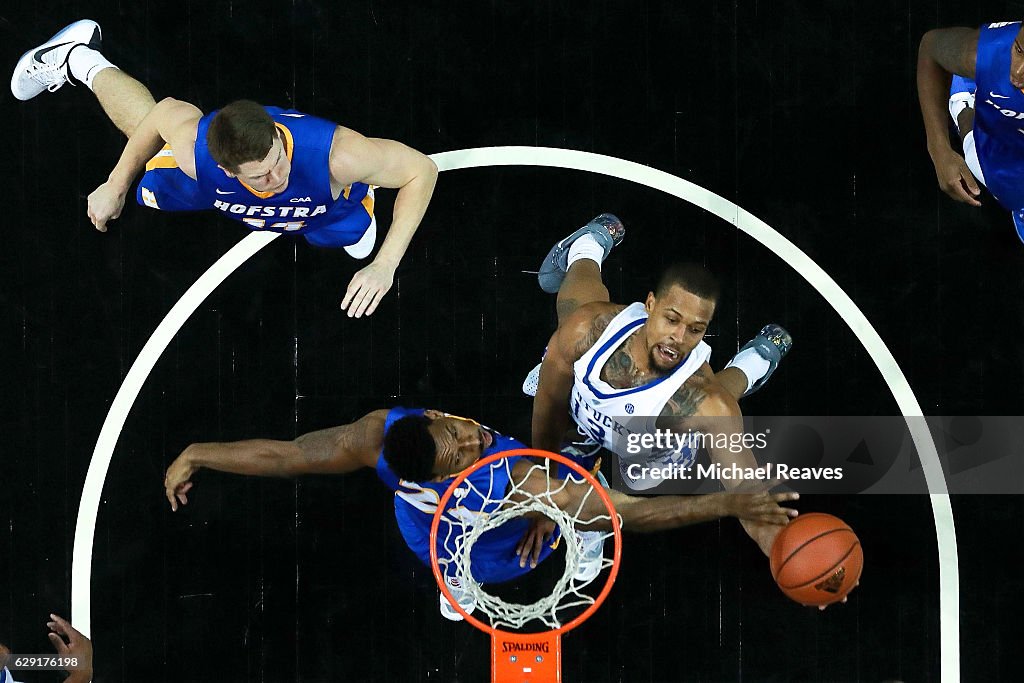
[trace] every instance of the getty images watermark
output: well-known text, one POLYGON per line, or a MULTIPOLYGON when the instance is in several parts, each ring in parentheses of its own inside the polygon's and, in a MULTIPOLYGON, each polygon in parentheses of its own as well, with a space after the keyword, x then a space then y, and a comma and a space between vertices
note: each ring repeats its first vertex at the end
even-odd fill
POLYGON ((702 421, 699 430, 678 425, 673 429, 661 425, 657 417, 632 415, 625 417, 606 417, 589 428, 599 432, 592 437, 612 435, 613 487, 649 494, 704 493, 719 491, 737 481, 779 481, 787 488, 803 493, 840 494, 865 493, 992 493, 1024 494, 1024 419, 1017 417, 833 417, 799 416, 745 417, 742 425, 727 418, 702 421), (944 482, 926 482, 912 432, 936 445, 944 482))
POLYGON ((663 462, 648 459, 645 464, 625 460, 626 475, 629 480, 690 479, 742 480, 751 479, 766 481, 773 479, 784 481, 791 479, 843 479, 843 467, 797 467, 783 463, 768 462, 763 465, 754 467, 743 467, 733 462, 726 464, 720 462, 692 463, 696 459, 685 458, 679 463, 677 455, 688 449, 695 453, 702 450, 720 451, 735 455, 748 451, 764 450, 768 443, 768 433, 714 434, 703 432, 686 432, 681 434, 665 429, 656 429, 653 434, 629 434, 626 450, 629 455, 634 456, 646 453, 660 453, 672 455, 663 462))
POLYGON ((626 482, 644 482, 704 480, 731 481, 755 480, 766 481, 777 479, 781 481, 811 479, 842 480, 843 467, 800 467, 781 462, 768 462, 745 467, 735 461, 723 463, 721 459, 696 462, 696 454, 703 450, 713 453, 727 453, 731 455, 759 452, 767 448, 770 429, 759 433, 738 432, 728 433, 716 433, 688 431, 681 433, 666 429, 655 428, 654 432, 631 433, 626 436, 626 454, 622 462, 626 482), (634 461, 630 456, 646 456, 634 461))

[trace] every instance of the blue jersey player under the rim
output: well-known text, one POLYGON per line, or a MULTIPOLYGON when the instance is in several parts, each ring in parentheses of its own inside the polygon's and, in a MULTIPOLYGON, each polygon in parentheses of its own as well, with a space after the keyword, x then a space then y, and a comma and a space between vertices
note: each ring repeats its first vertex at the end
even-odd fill
POLYGON ((136 176, 145 171, 136 193, 138 203, 167 211, 215 210, 256 230, 301 235, 313 246, 343 248, 354 258, 367 258, 376 244, 373 187, 398 188, 391 225, 374 261, 354 274, 340 307, 355 317, 372 314, 393 283, 394 273, 426 211, 438 175, 435 163, 419 152, 393 140, 371 138, 317 117, 243 100, 206 115, 189 103, 167 97, 157 104, 145 86, 110 63, 100 51, 101 29, 95 22, 81 19, 22 56, 12 76, 11 89, 16 98, 26 101, 46 90, 55 91, 65 83, 83 84, 93 91, 107 116, 129 139, 109 178, 88 196, 88 217, 100 232, 121 214, 126 196, 136 176))
POLYGON ((932 30, 925 34, 920 45, 917 72, 919 99, 927 136, 927 146, 942 190, 956 200, 979 207, 980 183, 984 184, 1001 205, 1010 211, 1019 237, 1024 242, 1024 29, 1019 21, 985 24, 979 28, 949 28, 932 30), (963 158, 950 146, 946 108, 958 127, 964 153, 963 158))
MULTIPOLYGON (((195 474, 201 468, 246 475, 290 477, 307 474, 343 474, 373 467, 383 483, 394 492, 395 517, 404 541, 423 563, 430 566, 429 531, 439 500, 455 476, 485 456, 526 447, 521 443, 471 420, 434 410, 394 408, 373 411, 353 423, 309 433, 290 441, 254 439, 228 443, 198 443, 188 446, 167 468, 164 484, 166 498, 174 511, 187 502, 195 474)), ((698 496, 633 497, 612 490, 608 491, 625 531, 648 532, 669 529, 730 516, 762 524, 785 525, 797 512, 778 504, 798 499, 798 493, 763 493, 764 482, 750 482, 749 488, 698 496)), ((526 573, 551 553, 552 544, 526 543, 532 520, 521 516, 485 534, 475 543, 472 556, 473 576, 482 583, 509 581, 526 573)), ((610 529, 604 507, 597 496, 586 496, 589 484, 570 485, 552 495, 552 503, 564 510, 580 510, 582 554, 577 580, 588 581, 600 573, 603 554, 603 531, 610 529), (598 541, 588 548, 588 534, 598 541)), ((514 456, 510 474, 517 482, 527 478, 519 488, 538 495, 550 489, 545 475, 533 469, 529 458, 514 456)), ((486 514, 497 511, 501 503, 473 495, 468 485, 464 495, 451 497, 446 513, 456 515, 456 507, 486 514)), ((468 478, 476 490, 507 490, 508 470, 493 467, 476 470, 468 478)), ((445 577, 454 596, 468 613, 476 604, 451 577, 445 577)), ((445 617, 457 621, 461 617, 441 595, 440 610, 445 617)), ((444 541, 438 535, 439 553, 445 557, 444 541)))

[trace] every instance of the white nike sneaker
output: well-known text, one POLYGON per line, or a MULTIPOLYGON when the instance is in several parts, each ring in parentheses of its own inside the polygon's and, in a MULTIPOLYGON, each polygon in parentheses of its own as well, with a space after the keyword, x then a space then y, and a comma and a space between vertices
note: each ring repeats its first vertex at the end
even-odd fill
MULTIPOLYGON (((476 599, 462 588, 462 584, 459 578, 452 577, 445 577, 445 580, 452 595, 458 603, 467 613, 472 614, 476 606, 476 599)), ((461 621, 465 619, 450 603, 443 592, 439 596, 439 608, 442 616, 451 621, 461 621)))
POLYGON ((96 22, 89 20, 80 20, 67 26, 43 44, 23 54, 16 65, 11 81, 11 91, 16 98, 23 101, 31 99, 45 90, 52 92, 57 91, 66 82, 73 81, 68 64, 68 55, 73 48, 79 45, 85 45, 99 51, 101 44, 101 29, 96 22))

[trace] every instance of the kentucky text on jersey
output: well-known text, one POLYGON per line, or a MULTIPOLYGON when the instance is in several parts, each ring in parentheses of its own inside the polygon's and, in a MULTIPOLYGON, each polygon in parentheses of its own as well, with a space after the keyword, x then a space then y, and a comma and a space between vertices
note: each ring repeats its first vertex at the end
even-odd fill
POLYGON ((607 429, 611 429, 615 435, 625 435, 634 433, 613 417, 602 413, 593 406, 586 402, 578 388, 574 386, 572 394, 571 407, 571 412, 575 421, 593 438, 598 441, 603 440, 607 429))

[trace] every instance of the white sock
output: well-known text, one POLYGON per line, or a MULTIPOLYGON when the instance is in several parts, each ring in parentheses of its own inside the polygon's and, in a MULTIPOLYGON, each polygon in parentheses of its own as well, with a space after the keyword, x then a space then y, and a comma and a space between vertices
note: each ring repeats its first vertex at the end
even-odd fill
POLYGON ((585 259, 591 260, 597 263, 599 268, 604 258, 604 249, 591 234, 586 234, 575 240, 570 247, 567 259, 567 269, 571 267, 576 260, 585 259))
POLYGON ((747 391, 750 390, 755 382, 763 377, 768 371, 770 367, 770 362, 759 354, 756 349, 750 348, 737 354, 726 366, 726 368, 735 367, 741 370, 747 378, 747 391))
POLYGON ((83 83, 91 90, 94 78, 101 71, 107 68, 117 68, 99 52, 84 45, 73 47, 68 56, 68 65, 72 75, 75 79, 83 83))

